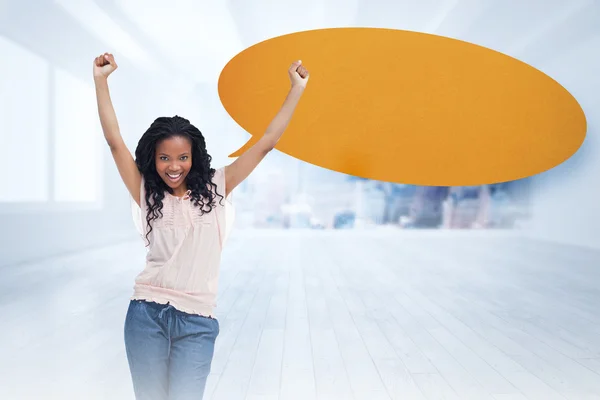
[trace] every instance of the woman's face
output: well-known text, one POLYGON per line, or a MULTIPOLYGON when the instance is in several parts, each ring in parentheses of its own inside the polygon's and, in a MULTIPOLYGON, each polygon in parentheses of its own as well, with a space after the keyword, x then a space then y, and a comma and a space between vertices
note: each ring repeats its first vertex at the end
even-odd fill
POLYGON ((185 179, 192 166, 192 148, 191 141, 186 137, 178 136, 174 136, 158 143, 156 147, 155 163, 157 172, 166 184, 173 189, 179 188, 185 181, 185 179))

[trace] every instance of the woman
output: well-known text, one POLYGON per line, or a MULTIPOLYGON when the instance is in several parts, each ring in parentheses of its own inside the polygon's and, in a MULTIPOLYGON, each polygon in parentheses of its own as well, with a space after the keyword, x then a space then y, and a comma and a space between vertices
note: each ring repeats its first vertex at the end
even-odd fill
POLYGON ((293 63, 288 70, 291 88, 280 110, 257 143, 232 163, 220 169, 212 169, 202 133, 187 120, 179 116, 157 118, 140 139, 133 159, 122 138, 110 97, 107 79, 117 68, 113 55, 106 52, 95 59, 93 69, 99 115, 104 135, 121 177, 133 199, 140 208, 143 218, 141 223, 148 250, 145 269, 137 276, 124 327, 125 344, 136 399, 202 399, 210 370, 219 324, 213 313, 216 298, 220 258, 225 232, 225 200, 236 186, 242 182, 274 147, 286 128, 308 81, 309 74, 299 61, 293 63))

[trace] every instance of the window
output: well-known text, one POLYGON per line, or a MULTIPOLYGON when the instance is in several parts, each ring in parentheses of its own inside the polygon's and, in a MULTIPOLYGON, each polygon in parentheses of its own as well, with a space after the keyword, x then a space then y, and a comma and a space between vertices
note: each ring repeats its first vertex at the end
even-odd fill
POLYGON ((3 176, 0 188, 0 202, 47 202, 49 198, 49 181, 48 172, 49 108, 48 96, 49 70, 48 62, 0 36, 0 51, 5 62, 0 63, 0 132, 1 153, 0 160, 0 170, 3 176))
POLYGON ((0 209, 4 212, 63 209, 74 210, 74 206, 82 209, 99 208, 102 197, 103 150, 102 133, 97 114, 94 86, 59 68, 55 68, 46 60, 13 42, 0 36, 0 49, 6 62, 0 64, 0 72, 4 78, 0 80, 0 140, 2 152, 0 159, 0 168, 4 175, 0 189, 0 209))

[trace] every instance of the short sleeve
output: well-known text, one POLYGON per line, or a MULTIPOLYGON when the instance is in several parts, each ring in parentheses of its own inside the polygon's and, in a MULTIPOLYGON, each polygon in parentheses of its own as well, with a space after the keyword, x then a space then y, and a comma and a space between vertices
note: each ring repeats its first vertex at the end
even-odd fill
POLYGON ((232 199, 232 194, 223 199, 220 196, 224 196, 226 192, 225 167, 223 167, 216 170, 213 180, 217 187, 217 192, 219 196, 216 196, 215 203, 216 203, 217 219, 219 230, 221 245, 223 247, 232 229, 235 218, 235 210, 232 199))

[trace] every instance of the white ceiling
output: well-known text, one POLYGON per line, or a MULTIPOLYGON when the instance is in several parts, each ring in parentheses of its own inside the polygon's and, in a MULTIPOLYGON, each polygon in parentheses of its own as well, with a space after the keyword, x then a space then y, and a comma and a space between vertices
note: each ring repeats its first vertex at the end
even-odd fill
MULTIPOLYGON (((245 48, 272 37, 303 30, 347 26, 378 27, 419 31, 456 38, 485 46, 519 58, 537 67, 578 43, 600 33, 600 4, 594 0, 424 0, 417 1, 401 0, 307 0, 302 1, 280 0, 225 1, 207 0, 176 0, 167 2, 156 0, 106 0, 122 12, 133 25, 157 46, 155 50, 185 76, 198 82, 216 82, 218 75, 229 59, 245 48)), ((73 0, 57 0, 61 2, 76 2, 73 0)))

